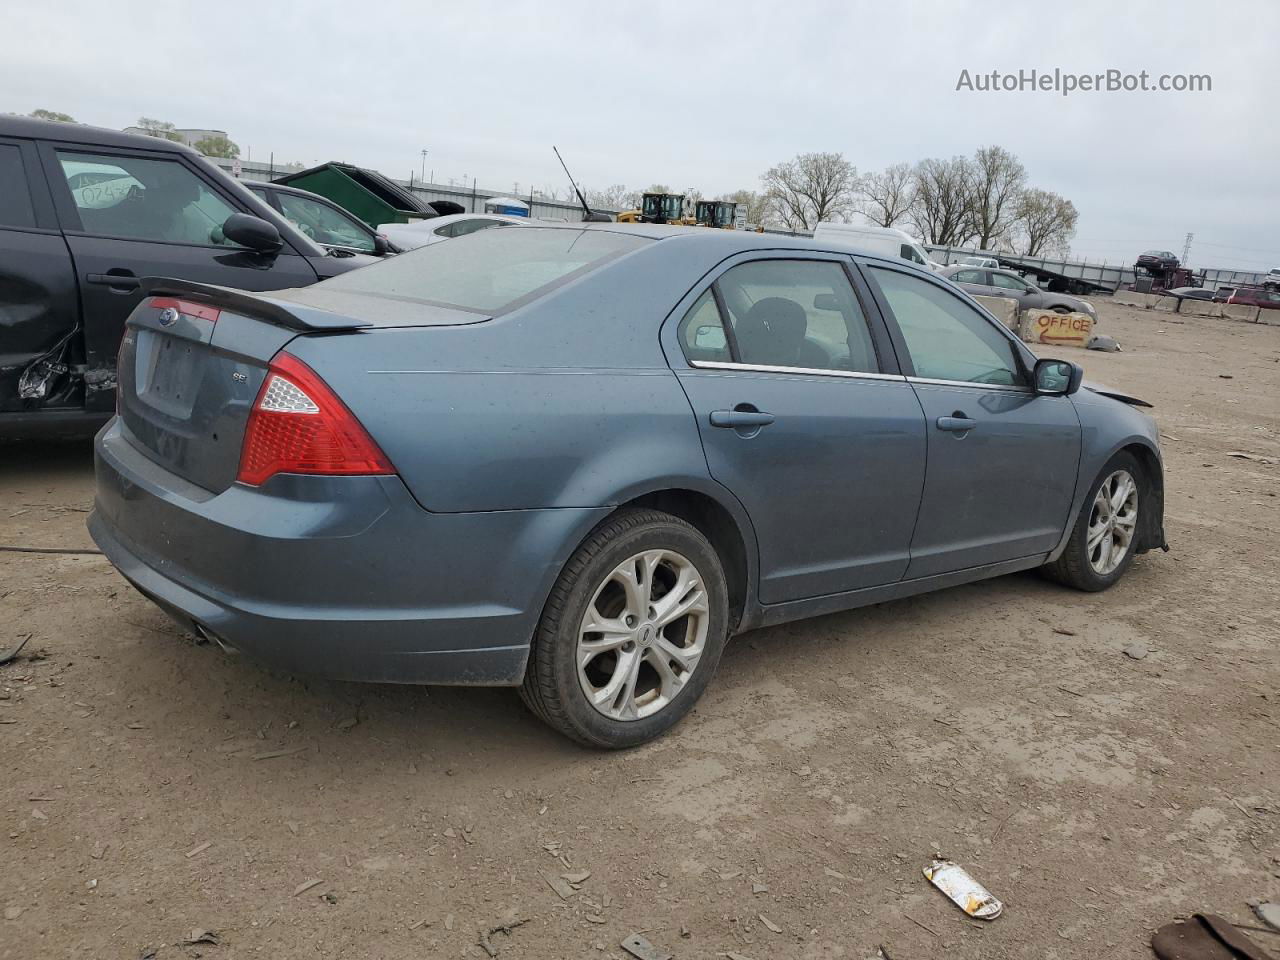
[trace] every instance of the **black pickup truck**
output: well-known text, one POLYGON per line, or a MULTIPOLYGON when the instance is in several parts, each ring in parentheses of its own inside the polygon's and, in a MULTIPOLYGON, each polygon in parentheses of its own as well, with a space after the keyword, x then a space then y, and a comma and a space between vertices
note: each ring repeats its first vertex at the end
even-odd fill
POLYGON ((322 249, 262 200, 188 147, 165 140, 68 123, 0 116, 0 437, 90 434, 114 412, 117 350, 126 319, 140 298, 142 277, 171 277, 255 291, 305 286, 376 260, 322 249))

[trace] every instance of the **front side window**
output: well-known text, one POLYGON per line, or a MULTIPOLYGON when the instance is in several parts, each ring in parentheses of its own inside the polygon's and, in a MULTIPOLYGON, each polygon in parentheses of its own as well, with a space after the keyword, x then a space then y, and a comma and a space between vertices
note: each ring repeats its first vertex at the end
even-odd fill
POLYGON ((1015 291, 1019 293, 1024 293, 1029 289, 1027 284, 1023 281, 1005 274, 997 273, 992 273, 992 283, 994 286, 1015 291))
POLYGON ((912 245, 904 243, 900 247, 900 258, 908 260, 921 265, 925 265, 925 261, 912 245))
MULTIPOLYGON (((867 322, 844 270, 837 262, 763 259, 733 267, 716 280, 736 345, 735 362, 757 365, 854 372, 879 372, 879 367, 867 322)), ((705 295, 694 308, 702 316, 711 317, 705 295)), ((711 326, 690 320, 688 329, 711 326)), ((704 337, 714 336, 704 330, 704 337)))
POLYGON ((982 271, 975 270, 958 271, 953 278, 956 283, 966 283, 978 285, 986 285, 987 282, 982 271))
POLYGON ((365 252, 374 252, 373 237, 350 217, 328 205, 307 197, 281 192, 278 197, 283 215, 306 235, 321 244, 348 248, 365 252))
POLYGON ((872 267, 872 272, 903 334, 917 376, 923 378, 997 385, 1019 385, 1023 382, 1012 343, 987 319, 959 298, 931 282, 895 271, 872 267))
POLYGON ((57 156, 85 233, 152 241, 206 245, 231 245, 222 235, 222 225, 236 210, 179 161, 59 151, 57 156))
POLYGON ((28 183, 25 174, 21 152, 19 146, 8 144, 0 144, 0 226, 32 227, 36 224, 28 183))

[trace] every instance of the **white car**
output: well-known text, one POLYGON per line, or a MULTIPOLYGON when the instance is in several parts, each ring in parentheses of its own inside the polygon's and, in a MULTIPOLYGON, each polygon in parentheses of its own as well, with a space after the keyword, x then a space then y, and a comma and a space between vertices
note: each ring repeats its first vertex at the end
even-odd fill
POLYGON ((402 223, 387 223, 376 227, 377 232, 383 234, 400 250, 406 251, 496 226, 524 226, 530 223, 529 218, 496 214, 463 213, 437 217, 406 224, 402 223))

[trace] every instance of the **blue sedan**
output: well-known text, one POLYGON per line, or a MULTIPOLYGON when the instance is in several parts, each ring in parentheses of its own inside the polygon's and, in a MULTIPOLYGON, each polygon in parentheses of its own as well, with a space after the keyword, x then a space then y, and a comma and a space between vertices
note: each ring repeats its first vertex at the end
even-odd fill
POLYGON ((125 578, 198 636, 292 670, 365 681, 518 686, 529 708, 559 731, 594 747, 631 747, 663 733, 688 712, 711 680, 728 638, 748 630, 1037 567, 1068 586, 1095 592, 1114 585, 1139 553, 1163 546, 1163 475, 1155 425, 1136 399, 1082 383, 1078 365, 1034 355, 967 295, 922 268, 819 241, 694 228, 591 224, 485 231, 399 256, 307 288, 259 295, 175 280, 145 280, 148 295, 130 317, 120 351, 118 414, 96 438, 97 494, 89 531, 125 578))

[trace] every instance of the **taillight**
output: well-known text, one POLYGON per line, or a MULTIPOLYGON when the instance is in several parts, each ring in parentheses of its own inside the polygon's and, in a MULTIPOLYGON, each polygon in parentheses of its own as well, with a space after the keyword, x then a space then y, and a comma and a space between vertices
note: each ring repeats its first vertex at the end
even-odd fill
POLYGON ((276 473, 323 475, 361 475, 394 474, 393 466, 348 408, 312 369, 293 355, 281 351, 269 364, 267 375, 253 405, 245 431, 237 480, 256 487, 276 473))

